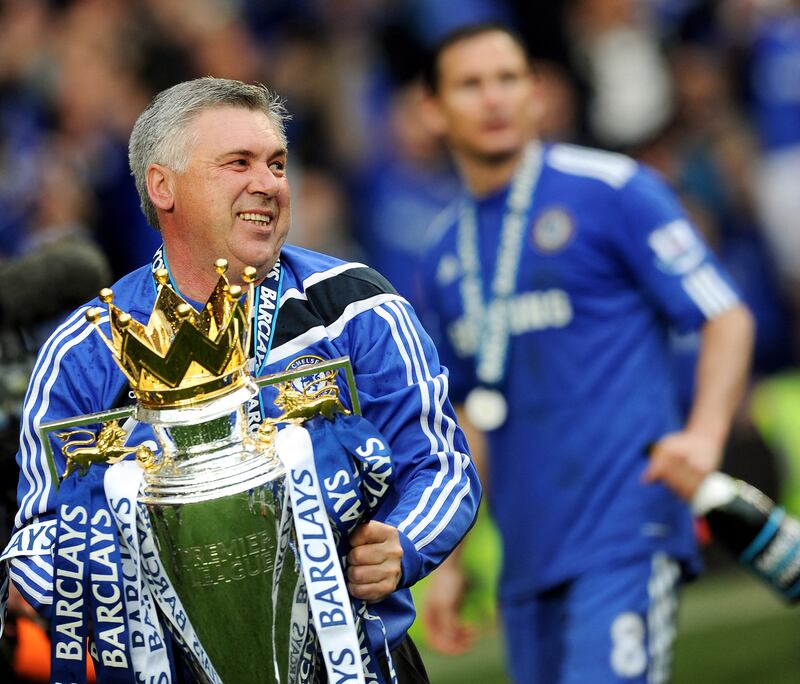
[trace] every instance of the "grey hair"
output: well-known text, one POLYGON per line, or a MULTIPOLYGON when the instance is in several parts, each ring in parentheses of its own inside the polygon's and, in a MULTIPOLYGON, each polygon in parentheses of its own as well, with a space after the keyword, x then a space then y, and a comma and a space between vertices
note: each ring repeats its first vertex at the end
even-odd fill
POLYGON ((129 144, 129 164, 140 198, 141 208, 149 224, 158 231, 159 227, 156 209, 149 197, 147 189, 147 170, 151 164, 157 163, 178 172, 184 171, 188 163, 190 150, 189 127, 194 118, 202 111, 213 107, 232 106, 263 112, 269 119, 278 138, 283 145, 287 144, 285 124, 289 117, 282 99, 262 84, 247 84, 236 80, 204 77, 180 83, 158 93, 138 118, 131 133, 129 144))

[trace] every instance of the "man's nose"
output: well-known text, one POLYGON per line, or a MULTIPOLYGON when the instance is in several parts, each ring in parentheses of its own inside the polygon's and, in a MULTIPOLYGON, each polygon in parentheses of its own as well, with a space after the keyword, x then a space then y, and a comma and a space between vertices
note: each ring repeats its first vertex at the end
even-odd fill
POLYGON ((279 180, 268 166, 259 166, 253 168, 252 174, 248 188, 251 193, 256 194, 262 194, 271 197, 276 194, 279 186, 279 180))
POLYGON ((501 84, 496 82, 489 82, 483 85, 482 94, 485 104, 490 106, 495 105, 502 101, 503 95, 503 89, 501 84))

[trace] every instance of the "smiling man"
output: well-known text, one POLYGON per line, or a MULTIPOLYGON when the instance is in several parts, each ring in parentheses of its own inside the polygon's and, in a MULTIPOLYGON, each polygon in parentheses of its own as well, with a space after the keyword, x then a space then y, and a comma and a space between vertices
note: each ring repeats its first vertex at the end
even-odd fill
MULTIPOLYGON (((324 255, 284 245, 291 221, 283 104, 269 89, 230 80, 205 78, 178 84, 156 96, 135 124, 130 141, 130 162, 145 215, 164 240, 151 264, 128 275, 113 286, 115 305, 145 323, 156 298, 155 271, 166 267, 172 286, 199 309, 219 279, 212 266, 217 258, 228 259, 230 282, 242 285, 241 272, 248 265, 257 269, 250 369, 255 377, 343 356, 350 356, 363 415, 387 438, 392 452, 394 480, 380 506, 351 535, 345 575, 350 596, 369 602, 366 636, 384 679, 390 678, 384 644, 388 645, 399 682, 426 682, 425 670, 406 632, 415 615, 408 587, 430 572, 457 544, 474 520, 481 489, 447 395, 447 378, 431 342, 410 307, 379 274, 361 264, 342 262, 324 255)), ((11 579, 30 603, 46 616, 52 611, 52 538, 56 489, 36 427, 42 423, 101 411, 129 403, 129 384, 83 315, 97 300, 73 313, 43 347, 26 398, 18 463, 21 471, 11 579)), ((251 402, 247 419, 254 428, 265 415, 277 417, 273 388, 264 388, 260 401, 251 402)), ((149 436, 142 425, 136 427, 130 442, 137 443, 149 436)))
POLYGON ((196 299, 204 299, 216 283, 216 274, 205 265, 226 254, 234 280, 245 266, 255 266, 260 280, 264 278, 277 260, 291 224, 290 193, 286 172, 288 152, 280 106, 273 97, 266 111, 230 104, 207 107, 187 103, 182 118, 159 120, 172 112, 158 105, 162 98, 176 97, 183 89, 192 93, 194 81, 177 86, 156 97, 153 104, 142 115, 131 137, 131 163, 146 216, 162 233, 171 273, 181 292, 196 299), (155 143, 153 130, 162 130, 164 156, 154 157, 148 153, 155 143))

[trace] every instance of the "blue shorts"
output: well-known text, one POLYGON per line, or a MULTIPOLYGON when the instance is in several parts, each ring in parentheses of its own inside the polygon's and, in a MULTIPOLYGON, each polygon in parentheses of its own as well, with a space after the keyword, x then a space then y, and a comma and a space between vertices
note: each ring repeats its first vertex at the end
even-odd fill
POLYGON ((650 558, 586 573, 570 583, 526 601, 505 605, 501 608, 508 654, 508 664, 515 682, 521 684, 665 684, 669 679, 677 612, 677 587, 681 569, 674 559, 661 553, 650 558))

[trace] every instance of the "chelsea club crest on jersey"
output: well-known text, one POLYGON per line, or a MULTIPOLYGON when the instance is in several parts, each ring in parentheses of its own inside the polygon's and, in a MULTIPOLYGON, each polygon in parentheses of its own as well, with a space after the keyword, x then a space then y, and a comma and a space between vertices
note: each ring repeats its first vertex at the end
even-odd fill
MULTIPOLYGON (((296 390, 310 396, 315 396, 321 391, 327 387, 335 396, 336 390, 330 386, 335 382, 336 371, 329 370, 317 373, 309 372, 309 374, 292 380, 291 383, 296 390)), ((305 366, 312 366, 321 363, 326 360, 321 357, 314 355, 303 355, 292 360, 286 368, 286 371, 293 371, 305 366)))
POLYGON ((534 247, 539 251, 547 254, 551 254, 562 250, 570 241, 575 231, 575 225, 571 216, 563 209, 556 207, 546 210, 538 216, 533 225, 531 239, 534 247))

